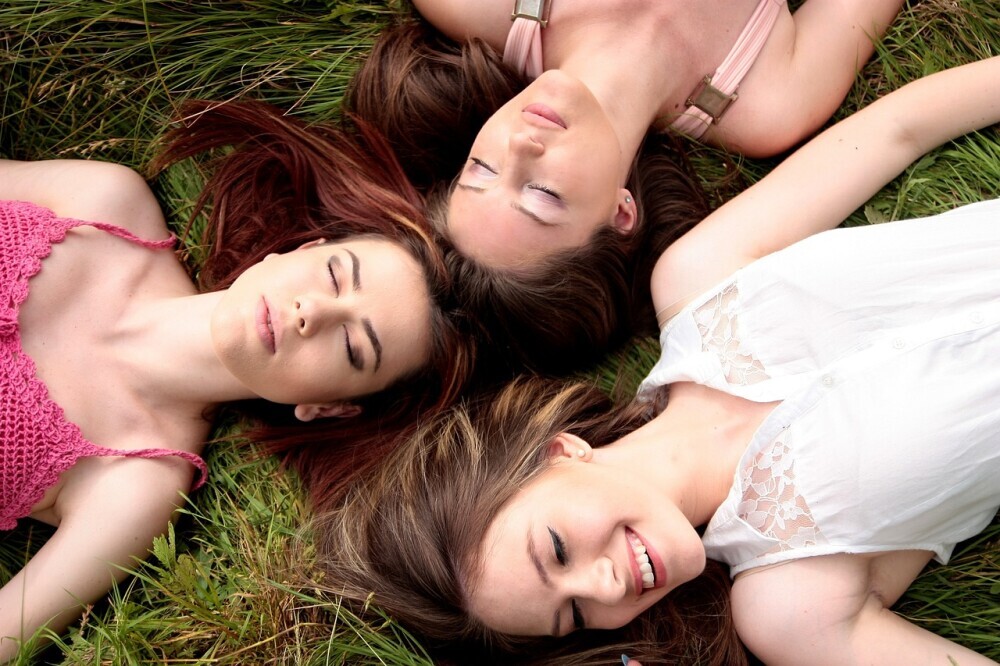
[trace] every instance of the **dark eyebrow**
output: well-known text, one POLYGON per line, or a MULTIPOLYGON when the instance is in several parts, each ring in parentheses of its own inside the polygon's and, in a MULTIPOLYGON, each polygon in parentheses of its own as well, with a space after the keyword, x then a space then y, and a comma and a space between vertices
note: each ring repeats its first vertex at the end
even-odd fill
MULTIPOLYGON (((538 215, 517 203, 512 201, 510 204, 513 209, 523 214, 540 225, 547 227, 559 226, 540 217, 538 215)), ((485 188, 476 187, 460 183, 458 183, 457 187, 464 190, 476 193, 482 193, 486 191, 485 188)))
POLYGON ((352 277, 354 290, 357 290, 361 288, 360 273, 360 262, 357 256, 351 251, 345 248, 345 252, 352 258, 352 277))
POLYGON ((365 331, 372 345, 376 358, 373 373, 378 371, 381 364, 382 356, 382 346, 380 341, 369 318, 363 318, 362 323, 365 331))
MULTIPOLYGON (((551 587, 551 582, 539 558, 530 528, 527 535, 527 548, 529 557, 543 584, 548 587, 551 587)), ((559 637, 559 629, 561 624, 560 611, 557 609, 555 613, 551 633, 552 636, 559 637)))

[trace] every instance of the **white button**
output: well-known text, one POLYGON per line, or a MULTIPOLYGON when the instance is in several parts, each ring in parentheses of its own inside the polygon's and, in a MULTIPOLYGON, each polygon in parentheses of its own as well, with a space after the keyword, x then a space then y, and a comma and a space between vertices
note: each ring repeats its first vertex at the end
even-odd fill
POLYGON ((905 342, 903 338, 897 336, 892 342, 893 348, 897 349, 901 349, 905 346, 905 342))
POLYGON ((980 324, 983 322, 984 318, 980 312, 976 311, 971 313, 969 317, 970 321, 975 324, 980 324))
POLYGON ((822 384, 826 387, 832 387, 834 384, 834 379, 830 374, 822 376, 822 384))

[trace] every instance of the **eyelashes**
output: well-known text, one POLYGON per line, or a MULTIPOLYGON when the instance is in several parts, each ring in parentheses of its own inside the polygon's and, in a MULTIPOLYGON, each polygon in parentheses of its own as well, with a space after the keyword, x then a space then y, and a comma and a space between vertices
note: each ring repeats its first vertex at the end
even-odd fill
POLYGON ((334 258, 328 259, 327 265, 328 273, 330 277, 337 296, 340 296, 340 286, 335 274, 332 263, 334 258))
MULTIPOLYGON (((553 544, 553 549, 557 562, 562 566, 566 566, 568 560, 565 543, 559 534, 550 527, 547 528, 553 544)), ((573 623, 576 630, 581 630, 585 628, 585 622, 576 599, 570 600, 573 623)))
MULTIPOLYGON (((556 202, 562 202, 563 198, 558 192, 542 184, 532 182, 527 184, 525 188, 544 194, 543 199, 547 198, 556 202)), ((485 172, 492 176, 498 175, 497 169, 481 159, 476 157, 470 157, 469 160, 472 164, 471 170, 475 172, 485 172)))
MULTIPOLYGON (((362 370, 364 366, 359 350, 352 346, 350 335, 347 325, 344 325, 344 341, 347 358, 350 366, 357 370, 362 370)), ((337 297, 341 296, 341 288, 334 269, 334 259, 332 256, 327 263, 327 270, 337 297)))

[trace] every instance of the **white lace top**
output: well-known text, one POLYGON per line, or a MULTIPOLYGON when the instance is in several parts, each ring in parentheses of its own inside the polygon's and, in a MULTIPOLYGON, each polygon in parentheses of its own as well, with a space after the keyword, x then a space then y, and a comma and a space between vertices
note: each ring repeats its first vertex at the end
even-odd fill
POLYGON ((807 556, 914 549, 932 551, 940 562, 947 561, 955 544, 988 526, 1000 505, 1000 199, 960 208, 932 218, 822 233, 749 265, 692 302, 661 331, 662 357, 640 387, 640 400, 664 384, 689 380, 758 402, 781 401, 750 441, 734 477, 729 496, 707 525, 704 541, 709 557, 729 563, 733 575, 747 569, 807 556))

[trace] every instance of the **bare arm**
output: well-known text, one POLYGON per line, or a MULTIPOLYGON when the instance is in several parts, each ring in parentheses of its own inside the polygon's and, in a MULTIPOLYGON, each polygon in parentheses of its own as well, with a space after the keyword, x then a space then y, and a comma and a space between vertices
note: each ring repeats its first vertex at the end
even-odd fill
POLYGON ((669 317, 692 298, 746 264, 818 232, 836 227, 852 212, 921 155, 952 138, 1000 122, 1000 56, 933 74, 911 83, 835 125, 796 151, 762 180, 724 205, 696 226, 663 254, 653 272, 652 289, 655 309, 669 317))
POLYGON ((145 559, 155 537, 163 533, 175 509, 182 502, 177 490, 190 484, 191 470, 182 461, 105 459, 88 461, 93 470, 84 483, 60 495, 58 502, 64 516, 56 532, 19 573, 0 589, 0 663, 5 663, 16 654, 20 640, 30 638, 43 625, 57 633, 80 616, 86 606, 106 594, 115 581, 121 581, 127 574, 121 567, 133 567, 137 559, 145 559))
POLYGON ((472 2, 465 0, 414 0, 414 5, 420 14, 432 25, 451 39, 458 41, 467 41, 473 38, 483 39, 499 52, 502 52, 511 23, 512 0, 508 4, 494 0, 479 0, 472 2))
POLYGON ((733 128, 724 121, 710 128, 705 137, 709 142, 751 156, 769 156, 788 149, 814 132, 834 114, 855 81, 858 72, 873 54, 875 42, 882 36, 901 8, 904 0, 808 0, 795 13, 785 35, 773 35, 787 46, 779 65, 764 70, 752 68, 744 84, 756 88, 760 95, 755 102, 754 112, 745 117, 739 127, 733 128))
MULTIPOLYGON (((733 589, 733 613, 739 635, 750 650, 766 663, 773 666, 805 664, 844 666, 867 664, 905 664, 915 666, 984 666, 996 662, 908 622, 888 609, 873 591, 867 560, 854 554, 806 558, 744 575, 737 579, 733 589)), ((907 586, 915 571, 904 571, 907 586)))

